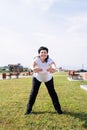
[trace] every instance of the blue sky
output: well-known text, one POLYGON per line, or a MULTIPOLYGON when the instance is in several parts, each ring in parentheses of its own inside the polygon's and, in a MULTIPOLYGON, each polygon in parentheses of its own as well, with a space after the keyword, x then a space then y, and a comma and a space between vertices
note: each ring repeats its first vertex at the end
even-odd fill
POLYGON ((58 67, 62 66, 65 67, 73 67, 81 68, 83 65, 85 69, 86 68, 87 68, 87 19, 87 1, 85 0, 2 0, 4 1, 0 1, 0 66, 11 64, 13 64, 20 63, 25 66, 30 66, 33 58, 37 55, 37 51, 40 46, 45 46, 49 48, 49 54, 51 58, 55 61, 58 67))

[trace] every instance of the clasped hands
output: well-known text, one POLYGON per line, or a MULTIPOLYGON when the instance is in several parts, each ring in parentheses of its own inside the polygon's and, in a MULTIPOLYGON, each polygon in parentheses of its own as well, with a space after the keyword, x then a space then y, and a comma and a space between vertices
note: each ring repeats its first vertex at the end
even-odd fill
MULTIPOLYGON (((36 67, 38 68, 34 68, 33 71, 36 73, 42 72, 44 70, 42 68, 36 67)), ((54 68, 50 67, 46 69, 47 72, 54 73, 56 70, 54 68)))

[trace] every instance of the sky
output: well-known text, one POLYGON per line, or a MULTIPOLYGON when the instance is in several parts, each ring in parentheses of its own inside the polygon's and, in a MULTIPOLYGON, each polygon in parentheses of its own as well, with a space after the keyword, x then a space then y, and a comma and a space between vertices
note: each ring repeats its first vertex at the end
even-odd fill
POLYGON ((58 67, 87 68, 87 0, 0 0, 0 66, 5 66, 9 64, 15 64, 19 63, 24 66, 30 66, 33 58, 38 55, 37 51, 40 46, 46 46, 49 50, 49 55, 55 62, 57 66, 58 67))

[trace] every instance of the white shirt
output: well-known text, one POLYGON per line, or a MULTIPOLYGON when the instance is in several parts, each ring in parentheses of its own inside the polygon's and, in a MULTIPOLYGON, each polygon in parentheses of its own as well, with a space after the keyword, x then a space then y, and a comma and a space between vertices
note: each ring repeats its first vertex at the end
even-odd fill
POLYGON ((53 63, 53 60, 49 58, 48 58, 47 62, 42 62, 39 57, 35 57, 34 60, 34 61, 37 65, 37 67, 42 68, 42 71, 38 73, 34 73, 33 76, 34 77, 39 81, 42 82, 46 82, 52 79, 52 73, 51 73, 45 70, 48 68, 49 68, 51 63, 53 63))

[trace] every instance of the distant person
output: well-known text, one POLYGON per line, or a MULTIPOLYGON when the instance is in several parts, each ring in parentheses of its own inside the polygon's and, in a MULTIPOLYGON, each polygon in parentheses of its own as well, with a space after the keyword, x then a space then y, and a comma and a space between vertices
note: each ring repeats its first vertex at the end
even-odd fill
POLYGON ((53 73, 56 71, 56 66, 54 62, 51 58, 49 58, 48 52, 48 48, 42 46, 42 48, 41 46, 38 50, 38 56, 35 57, 33 61, 31 69, 33 70, 32 86, 32 88, 29 98, 26 111, 25 115, 28 114, 30 114, 32 110, 32 108, 35 102, 37 94, 38 94, 38 91, 42 82, 44 82, 44 84, 45 84, 49 94, 52 100, 53 105, 58 114, 62 114, 62 112, 58 97, 56 92, 54 88, 54 82, 52 74, 53 73))

